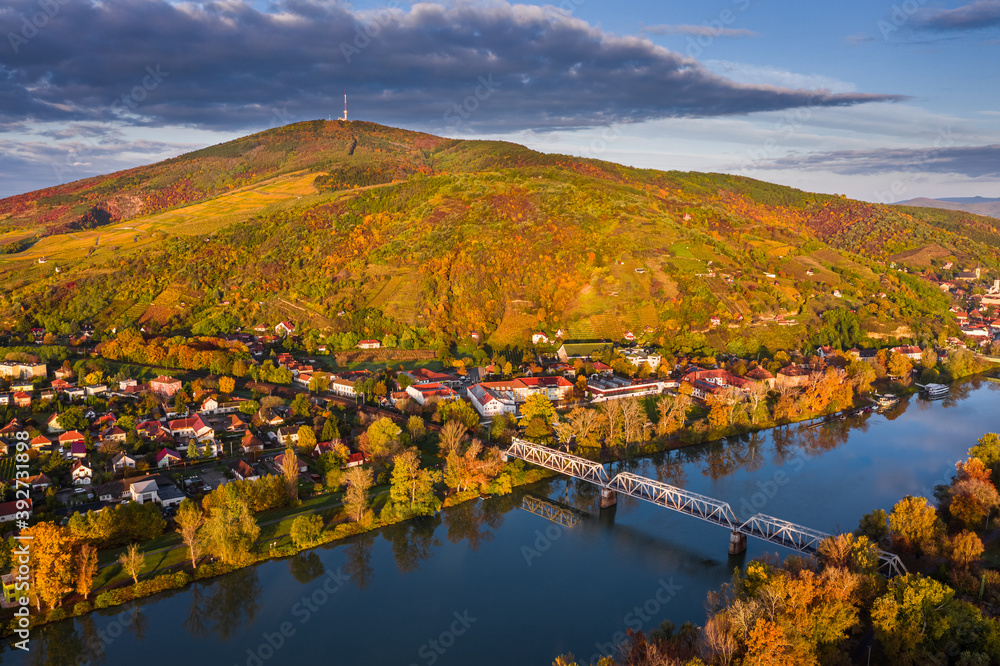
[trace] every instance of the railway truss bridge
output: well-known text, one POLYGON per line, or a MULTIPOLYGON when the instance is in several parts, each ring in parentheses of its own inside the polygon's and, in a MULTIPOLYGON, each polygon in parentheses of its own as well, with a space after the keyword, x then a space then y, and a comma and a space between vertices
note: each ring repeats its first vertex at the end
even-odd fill
MULTIPOLYGON (((624 494, 730 529, 729 553, 733 555, 745 552, 747 535, 805 554, 814 554, 820 543, 831 535, 774 517, 759 513, 744 521, 738 520, 729 503, 628 472, 620 472, 612 478, 602 464, 527 441, 515 438, 506 453, 507 457, 515 457, 538 466, 589 482, 601 488, 601 509, 616 505, 618 494, 624 494)), ((889 577, 906 574, 906 569, 897 555, 879 550, 879 571, 889 577)))

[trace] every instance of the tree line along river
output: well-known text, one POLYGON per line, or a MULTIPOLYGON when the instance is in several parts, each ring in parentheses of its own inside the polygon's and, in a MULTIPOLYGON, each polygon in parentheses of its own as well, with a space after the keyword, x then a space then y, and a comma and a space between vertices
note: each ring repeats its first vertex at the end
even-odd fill
MULTIPOLYGON (((583 661, 613 651, 629 628, 650 631, 663 621, 703 623, 705 595, 730 579, 733 568, 780 548, 750 538, 745 554, 729 557, 727 530, 623 495, 614 510, 598 510, 599 490, 584 482, 559 477, 498 497, 466 503, 440 513, 302 553, 293 558, 271 561, 130 604, 34 629, 28 653, 9 649, 2 659, 6 664, 121 664, 140 659, 145 665, 208 664, 251 666, 294 663, 418 665, 476 665, 550 664, 556 655, 571 652, 583 661), (571 527, 552 522, 522 508, 525 495, 569 508, 571 527)), ((950 480, 955 464, 983 433, 1000 430, 1000 384, 974 378, 956 385, 944 401, 910 397, 885 414, 870 414, 815 428, 782 428, 677 450, 622 464, 622 468, 728 502, 741 520, 760 512, 830 533, 854 530, 861 516, 878 507, 888 510, 907 493, 932 497, 933 486, 950 480)))

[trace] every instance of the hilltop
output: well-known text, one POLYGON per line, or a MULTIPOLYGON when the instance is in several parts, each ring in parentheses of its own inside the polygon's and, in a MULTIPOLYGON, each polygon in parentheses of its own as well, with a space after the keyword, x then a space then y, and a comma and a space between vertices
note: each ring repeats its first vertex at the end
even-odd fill
POLYGON ((995 270, 1000 263, 1000 221, 963 212, 873 204, 803 191, 736 176, 637 169, 597 160, 536 152, 519 145, 493 141, 460 141, 363 122, 309 121, 266 131, 154 164, 0 200, 0 323, 0 327, 72 333, 82 322, 105 328, 143 325, 149 331, 215 333, 287 319, 328 336, 336 333, 395 337, 403 347, 467 340, 473 332, 495 346, 524 343, 533 330, 563 330, 568 338, 620 338, 628 330, 652 340, 664 338, 751 354, 761 344, 795 346, 822 326, 821 312, 850 311, 873 337, 931 339, 949 322, 948 297, 915 274, 951 261, 995 270))

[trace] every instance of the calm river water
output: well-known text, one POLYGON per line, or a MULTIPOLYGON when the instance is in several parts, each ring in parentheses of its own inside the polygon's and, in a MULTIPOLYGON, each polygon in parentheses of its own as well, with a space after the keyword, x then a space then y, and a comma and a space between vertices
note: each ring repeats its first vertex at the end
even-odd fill
MULTIPOLYGON (((33 631, 30 654, 10 650, 2 656, 5 664, 197 664, 260 666, 267 664, 488 665, 547 664, 563 652, 588 660, 612 649, 628 627, 650 630, 663 621, 703 623, 705 594, 730 579, 732 568, 769 551, 788 552, 750 538, 746 555, 729 558, 727 530, 630 498, 622 498, 613 512, 597 510, 597 493, 586 484, 558 478, 501 497, 454 507, 435 518, 386 529, 349 542, 316 549, 291 560, 273 561, 129 606, 58 623, 33 631), (521 508, 524 495, 548 498, 587 514, 573 527, 562 527, 521 508)), ((914 396, 886 415, 874 414, 818 428, 781 429, 663 454, 631 464, 628 469, 729 502, 742 519, 758 511, 830 533, 854 529, 862 515, 876 508, 888 509, 905 494, 930 496, 935 484, 948 481, 955 464, 984 432, 1000 430, 1000 384, 975 379, 955 387, 949 399, 930 402, 914 396)))

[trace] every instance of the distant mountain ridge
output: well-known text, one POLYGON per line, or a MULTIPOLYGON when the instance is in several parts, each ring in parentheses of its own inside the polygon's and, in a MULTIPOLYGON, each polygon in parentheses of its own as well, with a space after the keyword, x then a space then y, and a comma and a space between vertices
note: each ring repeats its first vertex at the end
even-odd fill
POLYGON ((1000 218, 1000 198, 989 198, 978 196, 974 197, 951 197, 934 199, 922 197, 898 202, 894 205, 912 206, 962 211, 974 214, 1000 218))

